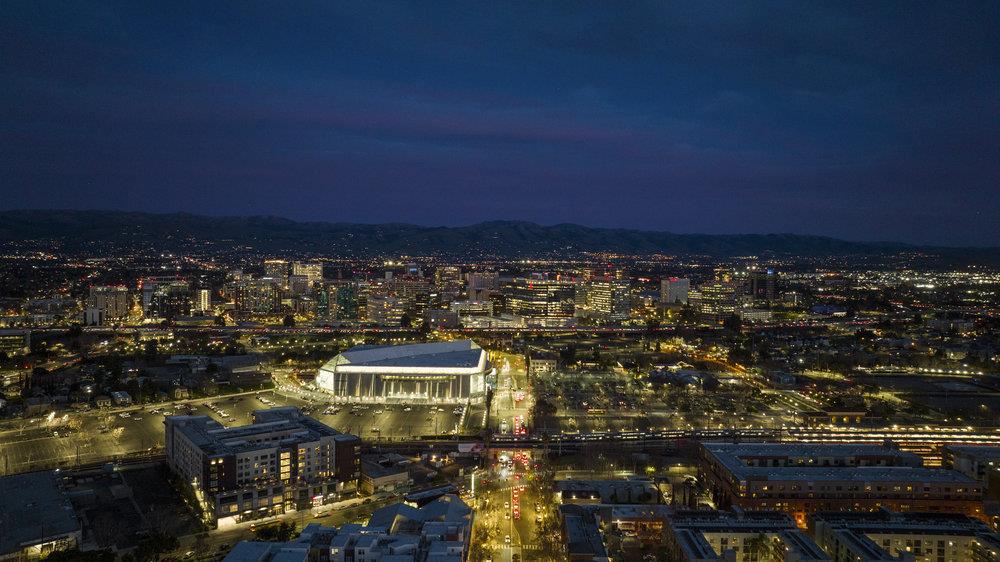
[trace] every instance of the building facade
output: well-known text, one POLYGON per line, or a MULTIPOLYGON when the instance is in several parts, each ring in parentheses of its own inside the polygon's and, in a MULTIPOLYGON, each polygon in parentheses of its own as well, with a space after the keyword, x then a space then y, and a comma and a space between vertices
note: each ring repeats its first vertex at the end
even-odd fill
POLYGON ((960 514, 922 513, 901 513, 882 510, 877 512, 861 513, 823 512, 810 517, 810 525, 817 543, 827 551, 836 562, 877 561, 946 562, 992 562, 1000 560, 1000 537, 980 521, 960 514))
POLYGON ((565 281, 548 279, 518 278, 504 283, 502 289, 506 312, 518 316, 547 322, 553 325, 560 325, 573 318, 575 311, 575 287, 573 283, 565 281))
POLYGON ((665 304, 688 304, 688 296, 690 289, 690 280, 686 278, 670 277, 661 280, 661 295, 660 293, 661 302, 665 304))
POLYGON ((320 368, 316 381, 318 387, 331 393, 336 400, 346 402, 455 404, 478 403, 485 399, 487 376, 494 372, 485 351, 471 340, 392 346, 360 346, 341 353, 320 368))
POLYGON ((253 423, 243 426, 226 428, 208 416, 170 416, 165 419, 165 447, 169 468, 194 489, 206 512, 221 525, 276 515, 334 501, 346 493, 355 491, 360 474, 360 439, 355 436, 341 433, 303 414, 294 407, 283 407, 253 412, 253 423))
POLYGON ((953 470, 923 468, 920 456, 876 445, 847 445, 763 443, 702 443, 699 471, 717 506, 724 509, 735 507, 748 510, 773 510, 787 512, 804 524, 806 514, 818 511, 871 511, 883 508, 901 511, 955 512, 982 518, 982 484, 953 470))

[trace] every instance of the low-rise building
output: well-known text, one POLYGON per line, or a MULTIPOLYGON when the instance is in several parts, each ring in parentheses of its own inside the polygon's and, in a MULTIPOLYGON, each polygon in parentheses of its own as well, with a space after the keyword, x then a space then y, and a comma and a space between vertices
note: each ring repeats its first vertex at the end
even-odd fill
POLYGON ((0 560, 17 560, 42 558, 52 552, 76 548, 82 540, 82 528, 70 501, 60 484, 57 474, 50 471, 43 471, 0 477, 0 560))
POLYGON ((962 473, 984 484, 986 498, 992 500, 1000 500, 1000 447, 992 446, 970 446, 950 445, 942 449, 944 466, 962 473))
POLYGON ((563 538, 566 548, 567 557, 572 562, 608 562, 610 559, 597 516, 593 511, 577 505, 562 505, 560 510, 563 538))
POLYGON ((782 560, 787 562, 830 561, 831 557, 807 535, 798 528, 795 522, 788 514, 772 511, 763 511, 736 513, 700 510, 702 511, 677 511, 670 519, 664 538, 670 559, 679 562, 712 562, 716 561, 739 562, 761 560, 782 560))
POLYGON ((748 510, 776 510, 791 514, 803 525, 806 514, 818 511, 872 511, 882 508, 904 511, 931 511, 960 513, 983 518, 982 484, 954 470, 923 468, 921 459, 916 455, 877 445, 856 445, 760 443, 705 443, 701 445, 700 470, 702 480, 711 492, 716 505, 725 509, 736 507, 748 510))
POLYGON ((370 455, 362 459, 361 468, 360 490, 366 494, 372 494, 378 492, 393 492, 407 487, 412 482, 408 467, 411 462, 408 458, 397 455, 370 455))
POLYGON ((308 559, 328 562, 463 562, 467 557, 473 518, 473 511, 455 495, 447 495, 418 508, 399 503, 376 510, 366 525, 346 524, 338 528, 322 526, 314 523, 305 527, 297 539, 288 543, 267 543, 241 542, 225 557, 224 562, 303 562, 308 559))
POLYGON ((900 513, 883 510, 876 512, 819 512, 810 517, 810 526, 816 541, 837 561, 865 562, 870 561, 933 562, 983 562, 1000 560, 1000 536, 993 532, 981 521, 959 514, 927 513, 900 513))
POLYGON ((660 495, 652 481, 635 479, 623 480, 560 480, 555 483, 556 492, 562 504, 652 504, 659 503, 660 495))
POLYGON ((535 376, 554 372, 557 368, 558 358, 554 353, 536 352, 531 352, 528 357, 527 367, 529 376, 535 376))

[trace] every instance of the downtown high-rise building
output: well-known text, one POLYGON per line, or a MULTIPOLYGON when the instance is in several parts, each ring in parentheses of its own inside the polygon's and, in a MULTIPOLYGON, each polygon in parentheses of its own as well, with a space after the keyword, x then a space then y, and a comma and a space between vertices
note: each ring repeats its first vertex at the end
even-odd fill
POLYGON ((272 278, 253 279, 249 278, 244 278, 237 287, 236 300, 236 310, 241 313, 253 315, 258 314, 263 315, 276 313, 280 308, 281 296, 278 281, 272 278))
POLYGON ((278 259, 270 259, 264 261, 264 277, 275 280, 281 288, 284 288, 287 284, 289 272, 289 265, 286 260, 278 259))
POLYGON ((193 306, 193 311, 202 314, 207 313, 211 311, 211 291, 208 289, 202 288, 194 291, 193 306))
POLYGON ((89 290, 84 315, 84 323, 88 325, 102 325, 121 321, 127 318, 132 308, 132 301, 131 294, 125 286, 92 286, 89 290))
POLYGON ((669 277, 661 280, 661 284, 660 299, 662 304, 688 304, 690 288, 690 280, 686 278, 669 277))
POLYGON ((310 289, 316 284, 322 282, 324 278, 323 265, 321 262, 307 262, 295 261, 292 265, 292 276, 304 276, 310 289))
POLYGON ((485 271, 487 272, 471 272, 467 274, 467 279, 466 292, 467 300, 479 301, 488 300, 499 290, 499 275, 495 272, 485 271))
POLYGON ((504 283, 501 289, 504 297, 506 312, 532 319, 568 319, 574 317, 575 307, 575 296, 576 292, 574 283, 566 281, 550 279, 516 278, 504 283))
POLYGON ((747 296, 751 301, 765 302, 769 303, 775 299, 776 273, 773 268, 764 268, 753 266, 743 269, 737 269, 733 271, 732 276, 733 282, 739 286, 739 290, 742 296, 747 296))
POLYGON ((738 303, 740 285, 734 279, 730 270, 723 269, 716 269, 715 277, 712 281, 699 285, 698 290, 689 293, 689 301, 697 313, 701 321, 711 324, 718 324, 735 315, 738 303))
MULTIPOLYGON (((193 305, 192 292, 189 283, 185 280, 174 280, 172 281, 156 283, 149 292, 149 300, 144 312, 147 318, 171 320, 178 317, 191 315, 193 305)), ((149 286, 143 285, 143 297, 146 298, 146 292, 149 286)))
POLYGON ((586 309, 591 316, 605 321, 618 322, 626 320, 630 317, 632 301, 631 286, 627 279, 597 279, 587 283, 586 298, 586 309))
POLYGON ((402 319, 406 312, 403 301, 395 297, 387 295, 369 295, 366 304, 366 318, 368 322, 383 326, 401 326, 402 319))

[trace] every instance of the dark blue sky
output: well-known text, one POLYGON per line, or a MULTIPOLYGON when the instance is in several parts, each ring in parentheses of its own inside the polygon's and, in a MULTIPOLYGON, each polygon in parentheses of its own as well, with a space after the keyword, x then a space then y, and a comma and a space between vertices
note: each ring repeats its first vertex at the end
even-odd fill
POLYGON ((709 233, 786 232, 944 244, 1000 245, 1000 2, 563 2, 319 2, 243 2, 71 3, 7 0, 0 7, 0 208, 100 208, 232 215, 271 214, 310 220, 458 225, 496 218, 709 233))

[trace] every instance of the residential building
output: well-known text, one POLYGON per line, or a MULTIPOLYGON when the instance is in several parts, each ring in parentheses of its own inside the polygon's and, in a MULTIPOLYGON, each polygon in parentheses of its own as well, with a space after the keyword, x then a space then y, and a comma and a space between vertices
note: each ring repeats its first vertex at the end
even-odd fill
POLYGON ((1000 447, 994 446, 950 445, 942 448, 944 467, 953 469, 976 480, 984 485, 986 498, 990 500, 1000 500, 1000 447))
POLYGON ((734 512, 700 510, 696 511, 678 511, 671 516, 664 537, 669 559, 678 562, 753 562, 759 560, 780 560, 788 562, 830 561, 831 557, 806 534, 797 527, 795 522, 788 514, 774 511, 734 512))
POLYGON ((225 557, 224 562, 304 562, 309 559, 330 562, 463 562, 468 555, 473 517, 473 510, 455 495, 446 495, 418 508, 400 503, 384 507, 375 511, 366 525, 346 524, 338 528, 321 526, 315 523, 307 525, 296 540, 286 543, 241 542, 225 557))
POLYGON ((924 468, 919 456, 878 445, 846 444, 758 443, 702 443, 700 453, 700 471, 702 481, 712 494, 715 504, 724 509, 735 507, 748 510, 775 510, 792 514, 800 524, 804 522, 806 514, 818 511, 851 510, 869 511, 885 508, 901 511, 931 511, 954 512, 982 518, 982 484, 954 470, 924 468))
POLYGON ((819 512, 810 517, 809 524, 817 543, 829 553, 836 562, 898 561, 903 562, 994 562, 1000 559, 1000 537, 979 520, 961 514, 943 513, 903 513, 881 510, 874 512, 819 512))
POLYGON ((294 406, 253 411, 253 422, 248 425, 226 428, 208 416, 168 416, 165 420, 165 448, 169 467, 195 490, 207 513, 222 525, 284 513, 334 501, 344 494, 355 490, 360 473, 359 464, 360 440, 355 436, 341 433, 303 414, 294 406))

